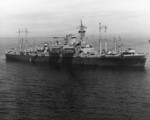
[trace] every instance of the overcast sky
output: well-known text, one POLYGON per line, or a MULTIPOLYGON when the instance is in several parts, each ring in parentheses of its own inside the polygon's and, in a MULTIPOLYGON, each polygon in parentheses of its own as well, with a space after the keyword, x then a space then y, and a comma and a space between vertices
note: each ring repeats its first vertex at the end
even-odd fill
POLYGON ((98 23, 100 22, 104 25, 108 25, 108 31, 117 34, 133 34, 150 35, 150 0, 0 0, 0 37, 17 36, 18 27, 22 30, 27 27, 30 32, 30 36, 44 36, 65 35, 71 33, 77 34, 77 27, 80 23, 81 18, 83 22, 87 27, 87 34, 98 34, 98 23))

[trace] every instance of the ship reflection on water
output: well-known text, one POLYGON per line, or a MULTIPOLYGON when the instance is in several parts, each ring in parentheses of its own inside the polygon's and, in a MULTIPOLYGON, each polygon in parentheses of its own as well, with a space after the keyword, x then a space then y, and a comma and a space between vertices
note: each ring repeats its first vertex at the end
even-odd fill
POLYGON ((67 120, 74 119, 78 120, 89 119, 119 119, 123 120, 130 119, 143 118, 147 119, 150 118, 149 113, 150 113, 148 104, 150 104, 149 99, 150 94, 149 85, 149 78, 148 74, 145 69, 137 69, 129 67, 125 68, 100 68, 92 66, 73 66, 65 65, 35 64, 26 63, 18 62, 5 62, 5 68, 4 72, 5 76, 1 82, 1 98, 0 102, 1 106, 1 117, 4 119, 12 119, 17 120, 24 119, 24 120, 28 119, 35 120, 39 119, 44 120, 52 119, 57 120, 67 120))

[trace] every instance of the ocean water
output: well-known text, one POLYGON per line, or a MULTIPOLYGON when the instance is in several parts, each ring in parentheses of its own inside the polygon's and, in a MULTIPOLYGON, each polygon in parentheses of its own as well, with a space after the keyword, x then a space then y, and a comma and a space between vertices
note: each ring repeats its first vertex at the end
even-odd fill
MULTIPOLYGON (((11 62, 6 61, 4 53, 8 48, 16 47, 18 43, 18 40, 13 38, 1 38, 0 41, 0 120, 150 120, 150 58, 149 54, 150 52, 150 43, 144 39, 140 41, 139 39, 130 40, 124 45, 127 47, 131 47, 135 48, 139 52, 143 52, 147 53, 147 61, 144 69, 130 68, 103 68, 84 66, 56 66, 48 64, 42 64, 36 63, 36 64, 20 62, 11 62)), ((39 41, 44 38, 37 38, 39 41)), ((44 40, 49 40, 49 38, 45 38, 44 40)))

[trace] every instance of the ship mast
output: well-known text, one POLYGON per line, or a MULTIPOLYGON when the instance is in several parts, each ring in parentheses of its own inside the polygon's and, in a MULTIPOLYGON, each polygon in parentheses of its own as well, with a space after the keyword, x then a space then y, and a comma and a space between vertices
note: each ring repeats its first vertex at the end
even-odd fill
POLYGON ((101 55, 102 51, 102 47, 101 34, 101 23, 99 23, 99 52, 101 55))
POLYGON ((114 42, 115 46, 114 44, 115 48, 115 55, 117 52, 117 41, 115 37, 114 38, 114 42))
POLYGON ((103 27, 105 28, 105 41, 104 39, 105 43, 105 51, 107 54, 107 38, 106 34, 107 26, 103 27))
POLYGON ((18 32, 19 36, 18 36, 20 40, 20 34, 21 32, 19 27, 18 32))
POLYGON ((85 29, 88 28, 82 24, 82 19, 81 22, 80 20, 81 24, 79 27, 79 31, 78 32, 80 35, 80 40, 82 43, 85 37, 85 31, 86 33, 85 29))
POLYGON ((25 48, 27 52, 28 43, 27 42, 28 42, 27 39, 28 36, 26 35, 30 32, 29 31, 28 32, 26 27, 25 29, 26 39, 26 48, 25 48))
POLYGON ((99 23, 99 53, 102 54, 102 44, 104 44, 105 49, 104 48, 105 52, 107 52, 107 38, 106 38, 106 30, 107 30, 107 26, 101 26, 101 23, 99 23), (101 31, 102 29, 105 29, 105 38, 104 38, 104 41, 102 40, 102 37, 101 37, 101 31), (104 42, 104 43, 103 43, 104 42))
MULTIPOLYGON (((21 32, 19 27, 18 32, 19 42, 20 40, 20 34, 21 32)), ((19 45, 19 48, 21 52, 22 46, 22 39, 21 42, 19 45)))
POLYGON ((118 42, 119 51, 123 50, 122 49, 122 45, 121 38, 119 35, 119 44, 118 42))
POLYGON ((21 52, 23 49, 23 38, 21 38, 21 31, 19 27, 18 32, 19 36, 18 36, 20 41, 20 45, 19 46, 21 52))

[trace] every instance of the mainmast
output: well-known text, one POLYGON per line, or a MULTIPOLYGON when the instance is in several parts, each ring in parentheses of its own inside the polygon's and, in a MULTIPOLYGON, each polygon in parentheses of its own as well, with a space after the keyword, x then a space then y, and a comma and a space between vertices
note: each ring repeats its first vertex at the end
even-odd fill
POLYGON ((82 19, 81 21, 81 25, 79 27, 79 31, 78 32, 80 35, 80 40, 82 43, 85 38, 85 31, 86 33, 85 29, 88 28, 82 24, 82 19))

